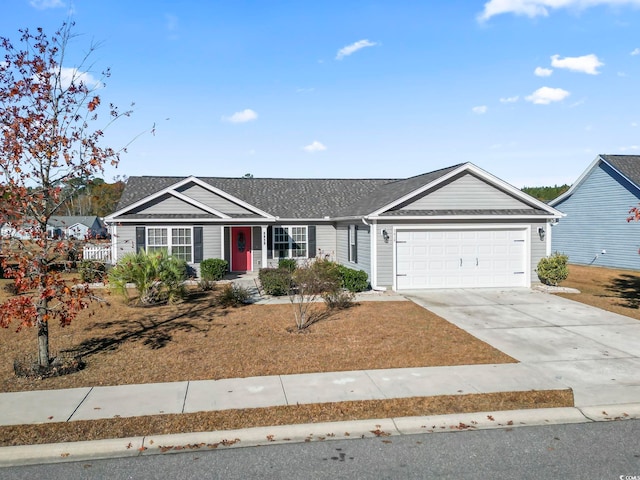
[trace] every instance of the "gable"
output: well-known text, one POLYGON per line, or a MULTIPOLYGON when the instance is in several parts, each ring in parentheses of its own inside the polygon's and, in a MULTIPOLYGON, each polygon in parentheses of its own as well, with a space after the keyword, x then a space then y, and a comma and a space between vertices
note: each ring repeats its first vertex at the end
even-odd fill
POLYGON ((251 215, 255 213, 229 200, 194 183, 189 183, 175 190, 196 201, 225 214, 230 216, 245 215, 251 215))
POLYGON ((419 197, 411 199, 392 210, 418 211, 425 210, 489 210, 530 209, 532 206, 490 184, 473 174, 467 172, 431 189, 421 193, 419 197))
POLYGON ((601 163, 590 170, 570 196, 564 198, 557 202, 556 207, 565 213, 581 216, 598 213, 602 218, 626 218, 630 208, 636 205, 640 199, 640 193, 628 180, 605 163, 601 163))
POLYGON ((161 215, 199 215, 197 214, 204 215, 210 213, 170 194, 164 194, 144 204, 137 208, 131 210, 128 214, 161 215))

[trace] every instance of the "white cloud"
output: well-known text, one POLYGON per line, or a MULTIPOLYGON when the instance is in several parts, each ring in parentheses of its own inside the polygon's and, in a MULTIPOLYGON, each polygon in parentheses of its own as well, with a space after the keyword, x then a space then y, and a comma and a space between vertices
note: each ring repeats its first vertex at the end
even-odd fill
POLYGON ((487 112, 488 108, 487 106, 483 105, 481 106, 476 106, 472 108, 473 113, 478 114, 484 114, 487 112))
POLYGON ((29 4, 33 7, 40 10, 52 8, 60 8, 65 7, 65 3, 61 0, 29 0, 29 4))
POLYGON ((342 48, 337 52, 336 59, 341 61, 345 57, 350 55, 361 49, 366 47, 370 47, 378 45, 376 42, 372 42, 366 39, 363 39, 342 48))
POLYGON ((258 119, 258 114, 254 111, 250 109, 246 109, 242 111, 237 112, 232 115, 228 117, 222 117, 223 120, 232 123, 244 123, 258 119))
POLYGON ((553 102, 561 101, 565 98, 571 94, 567 91, 560 88, 541 87, 525 98, 526 100, 535 104, 547 105, 553 102))
POLYGON ((638 127, 638 123, 636 122, 632 122, 630 125, 635 128, 636 127, 638 127))
POLYGON ((478 15, 478 21, 483 22, 497 15, 510 13, 527 16, 531 18, 539 16, 548 16, 551 10, 564 8, 581 9, 602 5, 616 6, 631 5, 640 6, 640 0, 490 0, 485 3, 483 12, 478 15))
POLYGON ((551 56, 551 63, 553 67, 560 68, 564 68, 572 71, 584 73, 592 75, 596 75, 600 73, 597 68, 605 65, 593 54, 576 57, 568 57, 562 58, 558 55, 551 56))
POLYGON ((630 55, 635 56, 640 55, 640 48, 635 48, 631 53, 630 51, 630 55))
POLYGON ((313 141, 312 143, 308 145, 303 147, 304 150, 308 152, 313 153, 323 151, 324 151, 328 148, 325 145, 318 141, 313 141))
MULTIPOLYGON (((98 89, 104 86, 101 81, 97 80, 89 73, 80 71, 76 68, 64 67, 60 67, 59 75, 60 81, 60 88, 65 90, 70 86, 72 82, 76 85, 82 83, 90 90, 98 89)), ((54 81, 59 72, 55 69, 50 69, 50 81, 54 81)), ((35 75, 32 77, 34 82, 38 82, 42 77, 35 75)))
POLYGON ((534 69, 534 73, 536 76, 543 77, 547 77, 552 75, 553 71, 554 70, 546 68, 540 67, 536 67, 535 71, 534 69))
POLYGON ((503 97, 498 100, 502 103, 514 103, 518 101, 519 100, 519 96, 515 95, 517 96, 507 97, 503 97))
POLYGON ((635 151, 640 150, 640 146, 636 145, 630 145, 632 146, 627 146, 619 147, 619 151, 625 152, 628 151, 635 151))
POLYGON ((62 67, 60 79, 62 88, 65 89, 69 87, 72 81, 76 84, 82 83, 91 90, 104 87, 100 81, 95 79, 90 73, 82 72, 75 68, 62 67))

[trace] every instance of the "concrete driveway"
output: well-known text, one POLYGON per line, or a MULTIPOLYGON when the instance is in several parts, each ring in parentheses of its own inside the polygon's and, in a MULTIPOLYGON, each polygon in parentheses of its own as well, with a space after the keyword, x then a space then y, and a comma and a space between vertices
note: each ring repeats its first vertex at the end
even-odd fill
POLYGON ((406 297, 537 371, 572 388, 577 406, 636 403, 640 402, 640 321, 549 294, 529 289, 452 289, 442 290, 402 291, 406 297))

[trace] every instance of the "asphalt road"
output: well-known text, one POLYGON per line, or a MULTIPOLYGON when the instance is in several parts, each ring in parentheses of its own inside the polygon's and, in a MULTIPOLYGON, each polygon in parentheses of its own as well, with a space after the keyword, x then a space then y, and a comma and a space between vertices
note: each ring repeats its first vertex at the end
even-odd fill
POLYGON ((128 479, 268 479, 404 479, 444 478, 449 479, 609 479, 640 480, 640 419, 615 422, 509 428, 495 430, 467 431, 293 444, 161 455, 120 459, 8 468, 0 469, 0 477, 5 480, 43 478, 50 480, 103 478, 111 480, 128 479))

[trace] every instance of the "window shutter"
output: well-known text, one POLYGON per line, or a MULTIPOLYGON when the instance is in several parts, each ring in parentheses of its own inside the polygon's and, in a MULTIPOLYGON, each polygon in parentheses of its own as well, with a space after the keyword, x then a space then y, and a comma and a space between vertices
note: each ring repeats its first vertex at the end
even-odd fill
POLYGON ((316 258, 316 226, 312 225, 308 227, 308 258, 316 258))
POLYGON ((353 249, 354 247, 353 254, 353 262, 356 263, 358 262, 358 239, 357 241, 358 233, 358 225, 354 225, 354 237, 353 242, 354 244, 353 249))
POLYGON ((268 226, 267 231, 267 258, 272 260, 273 256, 273 228, 272 226, 268 226))
POLYGON ((195 226, 197 227, 193 227, 194 247, 194 263, 201 263, 203 260, 203 227, 199 226, 195 226))
POLYGON ((146 251, 146 230, 144 226, 140 227, 136 227, 136 252, 146 251))

